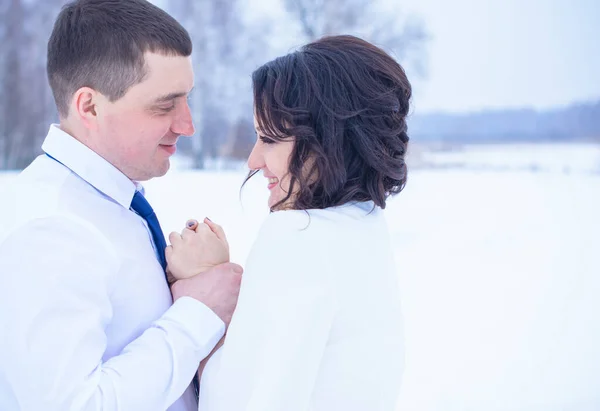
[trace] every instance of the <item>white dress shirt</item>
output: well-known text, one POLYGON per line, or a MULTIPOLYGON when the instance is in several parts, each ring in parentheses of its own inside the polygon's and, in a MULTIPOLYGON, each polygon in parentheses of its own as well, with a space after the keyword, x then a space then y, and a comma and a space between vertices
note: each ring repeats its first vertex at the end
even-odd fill
POLYGON ((137 185, 93 151, 53 125, 43 145, 44 151, 56 159, 41 155, 19 175, 9 195, 2 199, 4 212, 0 217, 0 368, 0 410, 127 410, 197 410, 197 402, 190 384, 200 360, 208 354, 224 333, 224 323, 206 306, 191 298, 181 298, 174 304, 145 221, 129 208, 137 185))
POLYGON ((326 210, 296 211, 279 211, 269 215, 251 251, 245 268, 239 300, 223 346, 208 361, 200 382, 199 411, 360 411, 395 410, 404 364, 403 332, 398 285, 389 236, 382 210, 378 208, 371 212, 373 202, 351 204, 326 210))

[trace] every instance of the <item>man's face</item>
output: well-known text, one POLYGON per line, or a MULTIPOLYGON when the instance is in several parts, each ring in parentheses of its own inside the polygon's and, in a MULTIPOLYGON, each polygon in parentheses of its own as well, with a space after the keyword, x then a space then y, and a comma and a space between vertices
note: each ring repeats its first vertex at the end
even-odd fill
POLYGON ((193 87, 194 76, 190 57, 168 56, 146 52, 145 59, 147 74, 143 81, 130 88, 123 97, 112 103, 103 98, 97 108, 98 121, 92 137, 94 141, 95 150, 132 180, 143 181, 166 174, 170 165, 170 157, 175 153, 177 140, 182 135, 189 136, 195 133, 187 97, 193 87))

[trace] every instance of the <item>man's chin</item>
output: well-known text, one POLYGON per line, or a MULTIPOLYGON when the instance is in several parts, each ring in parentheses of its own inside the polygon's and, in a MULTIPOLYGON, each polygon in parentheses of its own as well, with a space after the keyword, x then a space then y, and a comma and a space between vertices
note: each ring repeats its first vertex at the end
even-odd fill
POLYGON ((166 159, 165 163, 161 165, 161 166, 157 171, 154 176, 155 177, 161 177, 165 175, 166 175, 170 168, 170 160, 168 159, 166 159))
POLYGON ((167 159, 163 164, 155 166, 152 170, 148 170, 143 176, 141 175, 137 178, 133 179, 133 180, 141 182, 147 181, 152 179, 166 175, 170 168, 170 161, 167 159))

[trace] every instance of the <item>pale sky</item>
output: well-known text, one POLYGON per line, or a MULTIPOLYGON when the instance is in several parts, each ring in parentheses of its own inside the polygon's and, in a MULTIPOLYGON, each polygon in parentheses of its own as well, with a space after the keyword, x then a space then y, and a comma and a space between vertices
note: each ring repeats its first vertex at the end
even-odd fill
POLYGON ((574 101, 600 99, 600 0, 501 0, 495 1, 473 0, 405 0, 400 2, 421 15, 428 27, 432 37, 428 50, 429 62, 429 76, 426 82, 415 82, 415 110, 449 110, 453 111, 476 110, 488 107, 516 107, 529 106, 543 108, 566 105, 574 101))
MULTIPOLYGON (((421 80, 407 71, 414 88, 413 106, 416 113, 441 110, 459 112, 479 110, 487 108, 518 108, 522 107, 547 108, 564 106, 574 102, 600 100, 600 0, 381 0, 386 2, 388 7, 411 11, 423 19, 431 37, 427 49, 428 78, 421 80)), ((276 18, 277 41, 289 43, 290 47, 300 45, 294 37, 294 33, 281 10, 279 0, 243 0, 249 7, 251 15, 263 16, 271 15, 276 18)))

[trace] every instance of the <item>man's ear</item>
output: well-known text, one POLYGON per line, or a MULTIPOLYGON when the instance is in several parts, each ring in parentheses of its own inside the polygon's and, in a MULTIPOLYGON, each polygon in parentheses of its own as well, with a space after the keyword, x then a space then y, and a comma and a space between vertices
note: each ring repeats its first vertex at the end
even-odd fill
POLYGON ((75 117, 88 129, 95 129, 97 126, 98 115, 97 117, 98 105, 104 97, 94 89, 87 87, 83 87, 78 89, 73 96, 71 103, 71 110, 75 117))

